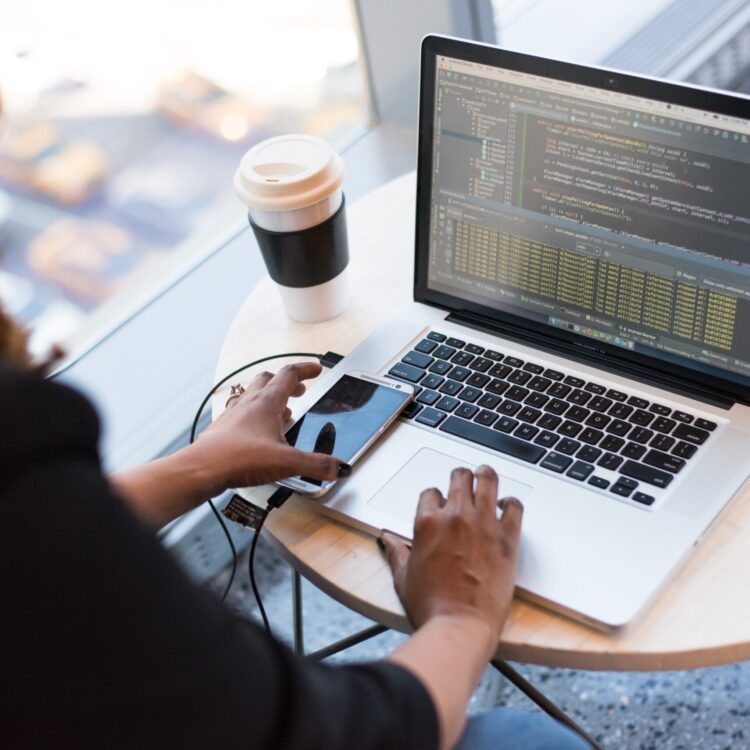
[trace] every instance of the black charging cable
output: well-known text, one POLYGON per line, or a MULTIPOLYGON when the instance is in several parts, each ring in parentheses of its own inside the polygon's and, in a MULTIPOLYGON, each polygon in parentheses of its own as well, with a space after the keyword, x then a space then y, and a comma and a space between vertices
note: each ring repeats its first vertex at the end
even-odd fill
MULTIPOLYGON (((343 359, 342 355, 329 351, 324 354, 304 352, 296 352, 270 355, 245 364, 225 376, 210 389, 202 401, 194 417, 190 433, 189 443, 192 444, 195 440, 198 424, 204 409, 210 399, 218 389, 233 377, 250 368, 272 360, 295 357, 316 358, 322 366, 329 368, 333 367, 343 359)), ((231 551, 232 559, 232 565, 229 579, 221 598, 222 603, 226 598, 236 577, 237 561, 237 551, 228 528, 211 498, 207 502, 223 531, 231 551)), ((271 632, 266 615, 255 584, 253 565, 254 552, 261 527, 269 511, 264 511, 251 546, 250 563, 251 582, 267 631, 271 632)), ((269 508, 271 508, 271 501, 278 494, 280 499, 287 490, 282 488, 269 498, 269 508)), ((289 494, 281 500, 277 498, 275 507, 279 507, 289 498, 289 494)))

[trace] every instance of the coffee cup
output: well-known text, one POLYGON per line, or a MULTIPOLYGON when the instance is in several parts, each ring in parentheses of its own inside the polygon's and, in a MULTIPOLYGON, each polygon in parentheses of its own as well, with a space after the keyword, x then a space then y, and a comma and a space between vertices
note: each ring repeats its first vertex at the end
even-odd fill
POLYGON ((277 285, 288 316, 294 320, 306 323, 319 322, 338 316, 349 304, 348 265, 349 256, 345 212, 345 200, 342 188, 344 172, 343 160, 325 141, 309 135, 285 135, 266 140, 251 148, 243 157, 233 179, 236 193, 248 209, 248 217, 270 276, 277 285))

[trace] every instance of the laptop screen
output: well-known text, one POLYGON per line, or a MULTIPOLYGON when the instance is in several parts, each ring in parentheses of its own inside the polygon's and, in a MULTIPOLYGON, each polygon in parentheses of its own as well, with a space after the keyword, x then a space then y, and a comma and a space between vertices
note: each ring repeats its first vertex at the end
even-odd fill
POLYGON ((750 121, 667 102, 521 71, 438 54, 435 58, 428 263, 425 281, 428 289, 608 345, 745 385, 750 379, 750 121))

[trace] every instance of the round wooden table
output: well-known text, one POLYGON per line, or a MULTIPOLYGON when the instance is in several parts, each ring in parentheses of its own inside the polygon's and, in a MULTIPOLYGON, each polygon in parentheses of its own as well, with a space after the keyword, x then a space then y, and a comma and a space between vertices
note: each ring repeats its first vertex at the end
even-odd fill
MULTIPOLYGON (((597 670, 659 670, 696 668, 750 659, 750 488, 737 498, 643 617, 617 636, 606 635, 516 598, 497 650, 497 658, 544 665, 597 670)), ((411 296, 413 276, 415 177, 412 173, 392 181, 348 207, 352 301, 350 308, 338 318, 319 324, 300 324, 287 319, 274 284, 266 276, 248 296, 228 331, 216 369, 216 380, 248 361, 279 352, 300 351, 348 353, 411 296)), ((407 633, 410 628, 392 585, 391 573, 373 538, 320 515, 311 501, 295 497, 269 517, 265 528, 282 554, 297 571, 338 601, 381 624, 407 633)), ((229 385, 219 390, 213 400, 214 419, 223 409, 229 385)), ((247 384, 254 373, 247 371, 236 379, 247 384)), ((253 252, 253 239, 248 237, 248 252, 253 252)))

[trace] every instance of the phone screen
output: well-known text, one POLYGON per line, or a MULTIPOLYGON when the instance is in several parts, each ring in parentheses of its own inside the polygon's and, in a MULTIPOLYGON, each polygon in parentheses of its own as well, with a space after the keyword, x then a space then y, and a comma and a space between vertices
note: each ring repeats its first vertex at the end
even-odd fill
MULTIPOLYGON (((349 375, 343 375, 286 434, 287 441, 301 450, 323 452, 334 455, 349 463, 387 421, 405 405, 411 394, 349 375)), ((302 477, 303 481, 320 486, 320 481, 302 477)))

